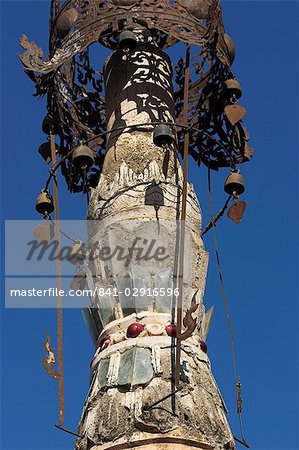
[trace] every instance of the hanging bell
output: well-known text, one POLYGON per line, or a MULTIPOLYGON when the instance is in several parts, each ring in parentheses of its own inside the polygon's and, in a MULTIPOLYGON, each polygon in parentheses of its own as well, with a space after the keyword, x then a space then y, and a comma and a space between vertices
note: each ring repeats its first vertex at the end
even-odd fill
POLYGON ((53 134, 58 134, 60 130, 58 123, 54 120, 48 115, 43 119, 42 126, 42 130, 45 134, 49 135, 50 133, 51 130, 53 134), (52 127, 52 131, 51 129, 52 127))
POLYGON ((237 99, 239 99, 242 95, 242 91, 240 83, 235 79, 232 78, 225 81, 224 85, 225 87, 225 94, 226 98, 229 98, 234 97, 237 99))
POLYGON ((153 141, 156 146, 163 147, 163 146, 172 144, 174 140, 174 136, 170 126, 169 126, 165 124, 160 124, 155 127, 153 135, 153 141))
POLYGON ((230 64, 232 65, 235 59, 235 46, 233 41, 229 35, 225 33, 224 35, 224 39, 226 46, 228 50, 228 55, 230 64))
POLYGON ((56 22, 56 26, 57 36, 62 39, 66 37, 68 35, 78 18, 78 11, 74 8, 69 8, 61 13, 58 17, 57 21, 56 22))
POLYGON ((73 245, 68 253, 67 257, 68 261, 72 264, 77 265, 77 264, 82 265, 85 259, 86 255, 86 251, 82 241, 78 241, 73 244, 73 245))
POLYGON ((243 178, 239 171, 232 171, 228 176, 225 181, 224 188, 225 192, 229 194, 230 195, 236 195, 238 196, 242 194, 245 190, 245 183, 243 178))
POLYGON ((36 202, 35 208, 37 212, 44 215, 52 213, 54 210, 54 206, 53 199, 50 192, 46 189, 43 189, 39 195, 36 202))
POLYGON ((77 169, 86 169, 90 168, 93 164, 94 162, 94 158, 92 150, 87 146, 85 145, 79 145, 74 151, 72 155, 72 161, 74 165, 77 169))
POLYGON ((96 114, 91 102, 86 98, 84 98, 75 103, 75 107, 81 120, 85 123, 92 127, 96 126, 98 122, 97 114, 96 114))
MULTIPOLYGON (((51 147, 50 142, 43 142, 38 149, 38 153, 42 156, 46 163, 48 164, 50 163, 52 159, 51 154, 51 147)), ((59 150, 59 147, 56 143, 55 146, 55 150, 57 154, 59 150)))
POLYGON ((130 30, 126 30, 122 32, 121 32, 119 36, 118 37, 118 47, 122 49, 127 49, 132 50, 136 48, 137 44, 137 38, 135 34, 131 31, 130 30))

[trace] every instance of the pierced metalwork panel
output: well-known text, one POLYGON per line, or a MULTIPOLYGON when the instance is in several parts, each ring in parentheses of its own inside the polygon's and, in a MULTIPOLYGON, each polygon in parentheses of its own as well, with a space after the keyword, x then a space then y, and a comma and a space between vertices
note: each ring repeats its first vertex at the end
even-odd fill
POLYGON ((26 36, 22 36, 20 44, 26 50, 20 57, 27 70, 46 74, 52 72, 77 54, 83 51, 90 45, 98 40, 105 45, 113 48, 115 44, 115 35, 125 28, 143 27, 163 33, 166 37, 160 39, 162 47, 170 45, 177 40, 191 44, 214 48, 219 59, 229 66, 229 59, 228 50, 224 40, 224 29, 222 23, 222 14, 220 5, 218 0, 213 1, 208 10, 207 17, 203 19, 198 19, 179 3, 174 3, 168 0, 147 0, 135 3, 129 6, 120 6, 120 2, 114 3, 110 1, 88 0, 84 2, 75 0, 66 2, 57 14, 52 6, 52 13, 50 31, 50 55, 46 60, 42 60, 43 52, 34 42, 30 42, 26 36), (62 14, 73 8, 77 11, 78 17, 64 38, 60 39, 56 29, 62 14))

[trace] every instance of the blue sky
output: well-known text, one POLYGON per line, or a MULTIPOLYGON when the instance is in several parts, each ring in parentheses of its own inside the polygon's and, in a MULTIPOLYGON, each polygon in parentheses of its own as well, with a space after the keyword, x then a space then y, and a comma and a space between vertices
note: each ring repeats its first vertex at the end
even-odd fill
MULTIPOLYGON (((245 92, 241 102, 248 110, 246 122, 255 152, 252 162, 241 167, 247 189, 244 195, 248 205, 244 220, 237 226, 225 217, 217 228, 225 284, 235 331, 238 362, 243 388, 245 435, 252 449, 298 449, 298 212, 298 3, 283 1, 224 1, 223 6, 226 29, 236 43, 237 55, 233 68, 245 92)), ((17 58, 19 36, 24 33, 46 48, 48 36, 48 3, 44 1, 2 1, 1 57, 1 157, 2 219, 38 219, 34 210, 35 199, 46 177, 46 168, 36 150, 44 138, 40 125, 45 112, 45 102, 32 97, 33 84, 24 74, 17 58)), ((72 437, 54 428, 57 417, 57 383, 45 374, 41 365, 43 332, 48 330, 55 345, 55 310, 25 310, 1 310, 1 449, 71 449, 75 441, 72 437)), ((64 332, 66 399, 66 427, 75 430, 79 420, 88 386, 89 364, 94 350, 79 310, 69 310, 64 312, 64 332)), ((219 288, 211 235, 204 241, 211 256, 205 301, 208 306, 214 304, 215 310, 208 345, 214 373, 230 411, 229 418, 234 433, 238 435, 235 410, 229 334, 219 288)), ((61 181, 61 215, 63 219, 84 219, 86 212, 85 204, 80 195, 69 196, 61 181)), ((205 170, 191 163, 190 179, 194 184, 203 209, 203 223, 209 222, 205 170)), ((215 211, 224 201, 223 182, 228 171, 224 170, 213 175, 215 211)), ((99 69, 102 63, 102 51, 99 45, 99 69)))

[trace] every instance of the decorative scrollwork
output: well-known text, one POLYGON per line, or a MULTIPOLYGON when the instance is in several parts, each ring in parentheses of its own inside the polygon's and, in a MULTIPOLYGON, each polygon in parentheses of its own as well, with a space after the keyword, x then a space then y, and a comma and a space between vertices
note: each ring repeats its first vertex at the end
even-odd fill
POLYGON ((209 9, 209 13, 206 19, 198 19, 188 12, 187 8, 178 3, 174 3, 169 0, 160 1, 156 0, 145 0, 129 6, 120 6, 110 1, 103 2, 99 0, 88 0, 82 4, 77 0, 65 4, 55 18, 50 37, 50 56, 43 62, 42 57, 42 52, 34 42, 29 43, 28 38, 24 37, 26 48, 21 44, 26 50, 20 57, 26 69, 45 74, 54 71, 77 54, 82 52, 90 45, 99 40, 103 44, 111 48, 115 45, 115 35, 126 27, 145 27, 157 34, 157 30, 171 39, 164 40, 163 47, 171 45, 177 40, 190 44, 206 47, 214 47, 217 56, 224 64, 229 65, 229 59, 226 46, 223 37, 224 32, 222 21, 221 9, 218 0, 214 0, 209 9), (66 10, 75 8, 78 13, 78 18, 65 38, 61 39, 57 34, 57 24, 60 17, 66 10))
MULTIPOLYGON (((115 48, 118 33, 125 28, 142 29, 155 44, 163 50, 179 41, 194 45, 195 53, 192 57, 193 66, 189 88, 188 109, 188 119, 190 139, 189 153, 199 165, 203 163, 216 170, 220 167, 235 165, 249 160, 252 155, 252 150, 248 143, 249 135, 243 127, 241 119, 245 113, 241 106, 228 108, 223 95, 223 85, 225 80, 233 77, 230 66, 231 62, 230 50, 227 45, 222 19, 222 11, 218 0, 201 0, 208 13, 200 18, 194 16, 194 8, 187 8, 188 2, 179 0, 175 3, 170 0, 105 0, 69 0, 58 8, 57 1, 52 0, 50 27, 50 55, 43 61, 43 50, 23 34, 20 43, 25 52, 20 56, 26 72, 36 85, 36 96, 48 96, 48 110, 59 124, 60 150, 60 157, 68 156, 73 147, 84 141, 94 150, 95 162, 86 179, 83 173, 74 167, 70 156, 63 161, 61 168, 69 189, 73 192, 85 191, 87 185, 96 186, 103 163, 105 148, 105 137, 98 137, 106 131, 106 116, 103 92, 103 75, 93 67, 90 61, 90 45, 97 41, 110 48, 115 48), (68 11, 72 12, 71 16, 65 20, 68 11)), ((181 123, 183 100, 184 72, 185 62, 181 58, 177 64, 174 75, 176 87, 174 94, 177 122, 181 123)), ((180 127, 178 131, 179 147, 181 150, 184 133, 180 127)))
MULTIPOLYGON (((246 114, 246 110, 238 105, 228 105, 238 109, 233 121, 227 110, 227 102, 224 95, 224 80, 234 77, 231 70, 214 56, 210 51, 201 51, 194 58, 194 81, 190 81, 188 105, 188 122, 190 126, 190 141, 189 152, 199 166, 202 162, 212 169, 217 170, 221 167, 234 167, 238 164, 249 161, 253 153, 247 143, 249 136, 247 130, 243 128, 241 119, 246 114)), ((176 66, 175 77, 177 86, 176 99, 176 112, 179 123, 182 115, 184 70, 184 63, 181 59, 176 66)), ((182 149, 182 142, 185 134, 180 130, 179 135, 180 149, 182 149)))

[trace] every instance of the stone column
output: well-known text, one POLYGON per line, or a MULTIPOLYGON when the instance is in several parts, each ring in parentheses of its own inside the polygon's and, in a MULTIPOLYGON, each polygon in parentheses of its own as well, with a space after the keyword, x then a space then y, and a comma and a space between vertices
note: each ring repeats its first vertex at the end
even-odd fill
POLYGON ((135 257, 125 268, 121 262, 97 260, 87 269, 89 289, 113 287, 120 295, 95 297, 92 301, 99 306, 89 314, 97 346, 91 366, 91 383, 79 427, 79 437, 76 444, 76 450, 133 449, 157 450, 208 449, 234 449, 233 437, 226 419, 225 406, 211 371, 210 362, 203 344, 207 335, 212 311, 205 311, 203 300, 208 259, 200 234, 201 222, 201 211, 192 185, 188 185, 186 235, 185 273, 183 306, 185 314, 194 298, 198 304, 197 314, 198 326, 192 336, 182 342, 181 370, 181 391, 173 395, 173 359, 175 340, 168 332, 174 320, 174 299, 157 295, 127 299, 121 292, 126 288, 172 288, 177 254, 177 222, 180 216, 182 192, 182 170, 177 157, 176 144, 164 149, 153 144, 153 122, 175 122, 172 82, 172 69, 169 57, 158 48, 149 35, 139 32, 137 48, 132 51, 115 50, 105 63, 107 130, 112 132, 107 136, 107 152, 99 184, 92 192, 88 216, 95 224, 90 235, 91 248, 98 241, 128 245, 137 236, 142 240, 153 238, 164 244, 168 252, 168 261, 137 261, 135 257), (139 334, 134 337, 126 335, 132 323, 141 325, 139 334), (163 398, 156 406, 150 407, 163 398))

